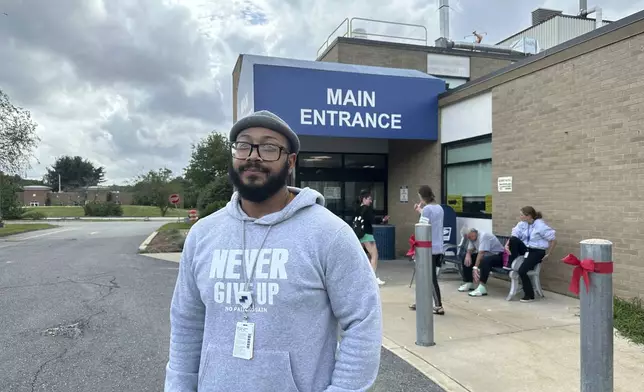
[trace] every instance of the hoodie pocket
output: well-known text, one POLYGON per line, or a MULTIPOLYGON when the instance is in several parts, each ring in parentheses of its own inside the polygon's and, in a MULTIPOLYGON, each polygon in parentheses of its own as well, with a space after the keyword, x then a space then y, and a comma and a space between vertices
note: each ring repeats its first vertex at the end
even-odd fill
POLYGON ((253 359, 246 360, 233 357, 231 352, 225 352, 219 349, 208 347, 206 357, 200 376, 198 392, 226 392, 237 391, 272 392, 276 391, 285 392, 299 392, 294 380, 289 353, 285 351, 255 351, 253 359))

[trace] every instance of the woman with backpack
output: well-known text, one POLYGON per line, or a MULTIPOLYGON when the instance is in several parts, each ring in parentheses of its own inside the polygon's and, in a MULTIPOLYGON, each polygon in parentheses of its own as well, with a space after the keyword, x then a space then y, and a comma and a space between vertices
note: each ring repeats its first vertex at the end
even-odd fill
MULTIPOLYGON (((373 200, 372 193, 368 190, 361 190, 358 201, 359 206, 356 211, 353 223, 353 228, 361 243, 369 255, 371 265, 375 273, 378 261, 378 253, 374 236, 373 235, 373 224, 387 223, 389 217, 387 216, 381 219, 376 217, 372 206, 373 200)), ((380 286, 386 283, 377 276, 377 281, 380 286)))

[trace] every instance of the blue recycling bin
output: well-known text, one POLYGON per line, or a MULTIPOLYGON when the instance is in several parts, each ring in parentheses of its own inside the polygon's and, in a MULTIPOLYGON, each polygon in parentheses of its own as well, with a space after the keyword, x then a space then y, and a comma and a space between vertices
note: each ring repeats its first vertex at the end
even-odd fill
POLYGON ((395 225, 373 225, 374 231, 374 237, 376 242, 379 258, 379 260, 395 260, 395 225))

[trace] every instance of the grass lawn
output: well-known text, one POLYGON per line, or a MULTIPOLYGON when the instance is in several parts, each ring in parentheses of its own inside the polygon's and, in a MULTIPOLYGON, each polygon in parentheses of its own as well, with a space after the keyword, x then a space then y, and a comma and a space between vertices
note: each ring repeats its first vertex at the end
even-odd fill
MULTIPOLYGON (((26 209, 27 213, 33 211, 42 213, 49 217, 85 217, 83 208, 80 206, 40 206, 38 207, 30 207, 26 209)), ((161 215, 159 207, 147 206, 123 205, 123 217, 160 217, 161 215)), ((184 209, 169 208, 166 214, 166 217, 188 217, 188 210, 184 209)))
POLYGON ((56 226, 48 224, 5 224, 4 227, 0 228, 0 237, 5 237, 11 235, 29 232, 39 230, 48 229, 56 227, 56 226))
POLYGON ((635 343, 640 344, 644 344, 644 307, 641 299, 637 298, 630 300, 626 300, 616 297, 614 298, 614 325, 621 335, 635 343))
POLYGON ((161 232, 161 231, 182 230, 188 230, 192 227, 192 223, 178 222, 169 222, 171 223, 167 223, 160 227, 157 231, 161 232))

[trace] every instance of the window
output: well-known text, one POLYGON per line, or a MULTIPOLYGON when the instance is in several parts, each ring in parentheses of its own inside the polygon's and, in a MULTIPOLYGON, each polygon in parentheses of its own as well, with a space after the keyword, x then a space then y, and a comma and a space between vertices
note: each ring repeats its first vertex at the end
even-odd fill
POLYGON ((491 135, 483 138, 447 144, 444 148, 444 193, 443 198, 447 204, 451 205, 459 216, 486 218, 491 218, 492 170, 492 152, 491 135))
POLYGON ((326 202, 326 207, 334 213, 346 220, 352 220, 355 212, 357 197, 362 189, 370 189, 374 198, 373 206, 377 216, 385 216, 387 208, 387 154, 348 154, 317 152, 301 152, 298 157, 295 181, 296 186, 304 187, 308 186, 318 191, 324 195, 326 202))
POLYGON ((345 168, 358 169, 382 169, 386 168, 386 158, 384 155, 366 154, 345 154, 345 168))
POLYGON ((299 167, 324 168, 342 168, 342 154, 311 153, 303 153, 298 156, 298 163, 299 167))

